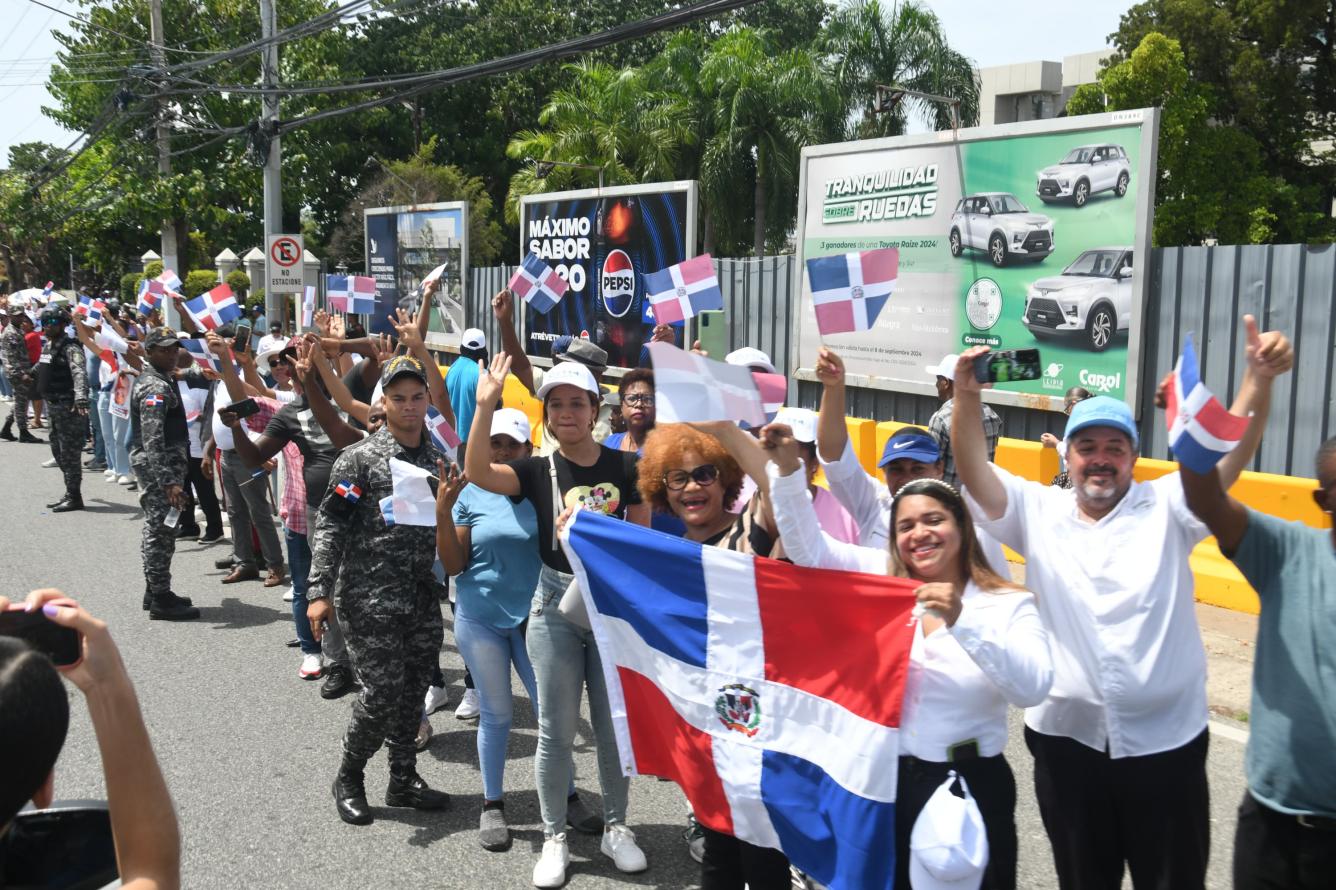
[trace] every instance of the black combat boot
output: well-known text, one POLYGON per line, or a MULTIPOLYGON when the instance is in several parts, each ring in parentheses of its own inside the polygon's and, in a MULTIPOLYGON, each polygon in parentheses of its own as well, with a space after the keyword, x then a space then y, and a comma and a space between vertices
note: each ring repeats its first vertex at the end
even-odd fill
POLYGON ((364 785, 364 771, 366 760, 354 757, 345 752, 339 770, 332 787, 332 791, 339 817, 346 823, 354 825, 370 825, 373 821, 373 815, 366 797, 364 785))
POLYGON ((431 789, 417 773, 413 764, 396 764, 391 762, 390 779, 385 798, 386 805, 392 807, 406 807, 424 810, 437 810, 446 808, 449 803, 449 795, 442 791, 431 789))
POLYGON ((20 432, 18 439, 19 443, 34 444, 45 444, 45 440, 40 439, 34 436, 27 430, 23 428, 20 432))
POLYGON ((84 509, 84 504, 80 493, 67 493, 62 500, 50 508, 52 513, 59 513, 75 511, 80 511, 84 509))
MULTIPOLYGON (((146 588, 142 603, 142 610, 149 611, 151 607, 152 599, 151 593, 146 588)), ((188 597, 183 597, 171 592, 170 596, 186 606, 193 606, 193 601, 188 597)))
POLYGON ((183 621, 196 619, 200 617, 199 609, 180 597, 170 592, 164 595, 154 595, 150 600, 149 611, 151 620, 183 621))
POLYGON ((17 441, 12 431, 13 423, 13 416, 11 415, 0 429, 0 440, 13 441, 17 441))

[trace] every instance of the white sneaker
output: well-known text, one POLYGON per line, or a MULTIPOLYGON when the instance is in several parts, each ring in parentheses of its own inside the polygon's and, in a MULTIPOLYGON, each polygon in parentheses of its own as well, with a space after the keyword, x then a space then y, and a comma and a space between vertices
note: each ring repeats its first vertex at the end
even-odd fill
POLYGON ((108 469, 104 474, 104 481, 114 484, 117 479, 117 475, 114 470, 108 469))
POLYGON ((284 602, 290 603, 294 601, 295 597, 295 587, 289 586, 284 593, 282 598, 284 602))
POLYGON ((134 476, 127 474, 123 474, 118 477, 117 481, 119 485, 126 486, 134 484, 136 480, 134 476))
POLYGON ((58 464, 55 458, 51 458, 41 464, 42 468, 54 468, 58 466, 58 464))
POLYGON ((618 870, 625 873, 637 873, 647 869, 647 860, 642 850, 638 847, 633 832, 623 824, 614 823, 606 827, 601 844, 601 852, 613 860, 618 870))
POLYGON ((322 659, 320 653, 304 654, 298 676, 305 680, 312 680, 316 679, 320 676, 322 669, 322 659))
POLYGON ((534 886, 541 888, 559 888, 566 882, 566 870, 570 860, 570 856, 564 833, 551 836, 545 840, 541 857, 534 867, 532 879, 534 886))
POLYGON ((480 703, 478 694, 476 690, 466 688, 460 703, 453 714, 457 720, 470 720, 478 718, 480 713, 480 703))
POLYGON ((424 699, 424 715, 430 715, 444 708, 448 705, 448 694, 445 688, 437 686, 429 686, 424 699))

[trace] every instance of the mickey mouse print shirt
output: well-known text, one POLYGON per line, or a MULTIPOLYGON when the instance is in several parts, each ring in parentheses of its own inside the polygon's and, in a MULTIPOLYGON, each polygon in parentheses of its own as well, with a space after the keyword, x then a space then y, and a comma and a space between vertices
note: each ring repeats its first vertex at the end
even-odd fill
POLYGON ((538 519, 538 544, 542 560, 549 568, 570 575, 572 570, 563 550, 553 547, 554 518, 568 506, 591 510, 621 519, 625 518, 627 506, 641 503, 638 487, 637 455, 602 446, 599 458, 590 466, 577 465, 557 453, 548 456, 524 458, 510 463, 519 480, 522 498, 532 502, 538 519), (563 502, 554 510, 549 463, 555 461, 557 482, 563 502))

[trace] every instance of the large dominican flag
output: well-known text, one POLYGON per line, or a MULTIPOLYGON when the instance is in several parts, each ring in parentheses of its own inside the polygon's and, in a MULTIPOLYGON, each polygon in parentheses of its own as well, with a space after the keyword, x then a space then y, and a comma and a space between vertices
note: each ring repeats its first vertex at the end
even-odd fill
POLYGON ((705 254, 644 276, 645 288, 657 322, 661 324, 680 323, 702 311, 723 308, 723 297, 710 255, 705 254))
POLYGON ((822 335, 868 330, 872 327, 894 288, 898 273, 898 248, 879 249, 811 259, 806 262, 818 327, 822 335))
POLYGON ((755 844, 782 850, 796 867, 834 890, 892 887, 894 878, 895 816, 899 720, 913 632, 913 584, 901 579, 802 568, 709 547, 581 510, 563 532, 563 544, 579 580, 600 651, 624 772, 663 776, 681 785, 702 825, 755 844), (813 620, 813 595, 820 596, 820 620, 813 620))
POLYGON ((200 330, 212 331, 240 317, 242 313, 232 289, 224 283, 196 298, 182 304, 200 330))
POLYGON ((545 314, 549 313, 558 303, 568 288, 568 283, 545 262, 530 251, 524 259, 508 283, 508 289, 536 311, 545 314))
POLYGON ((1249 426, 1249 419, 1230 414, 1201 381, 1198 360, 1190 333, 1186 338, 1166 397, 1166 421, 1169 433, 1169 445, 1174 455, 1182 465, 1199 474, 1208 473, 1224 456, 1235 448, 1249 426))

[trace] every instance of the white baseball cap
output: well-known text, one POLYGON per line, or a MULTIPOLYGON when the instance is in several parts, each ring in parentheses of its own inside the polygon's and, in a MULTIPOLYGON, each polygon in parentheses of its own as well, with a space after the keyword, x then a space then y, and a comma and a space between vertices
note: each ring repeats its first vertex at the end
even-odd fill
POLYGON ((770 373, 778 373, 768 354, 754 347, 747 346, 731 352, 725 356, 725 362, 732 365, 741 366, 770 373))
POLYGON ((791 407, 783 407, 776 414, 773 423, 787 425, 792 428, 794 437, 798 442, 807 444, 814 443, 817 437, 817 424, 818 416, 816 412, 810 409, 791 407))
POLYGON ((965 797, 957 797, 950 789, 958 775, 952 770, 947 779, 935 791, 916 819, 911 835, 909 871, 910 882, 914 890, 976 890, 980 887, 989 857, 988 843, 981 813, 963 778, 959 778, 965 797))
POLYGON ((537 396, 541 401, 555 387, 563 385, 572 385, 596 395, 601 395, 598 384, 593 374, 586 365, 573 361, 565 361, 557 364, 545 372, 541 386, 537 390, 537 396))
POLYGON ((947 354, 937 366, 927 366, 925 370, 934 378, 938 376, 954 381, 954 375, 959 357, 957 354, 947 354))
POLYGON ((529 441, 531 437, 531 425, 526 415, 522 411, 512 408, 501 408, 494 413, 491 425, 490 436, 501 434, 509 436, 517 442, 522 444, 529 441))
POLYGON ((471 349, 478 350, 486 348, 486 339, 483 331, 476 328, 465 329, 461 336, 461 347, 471 349))

